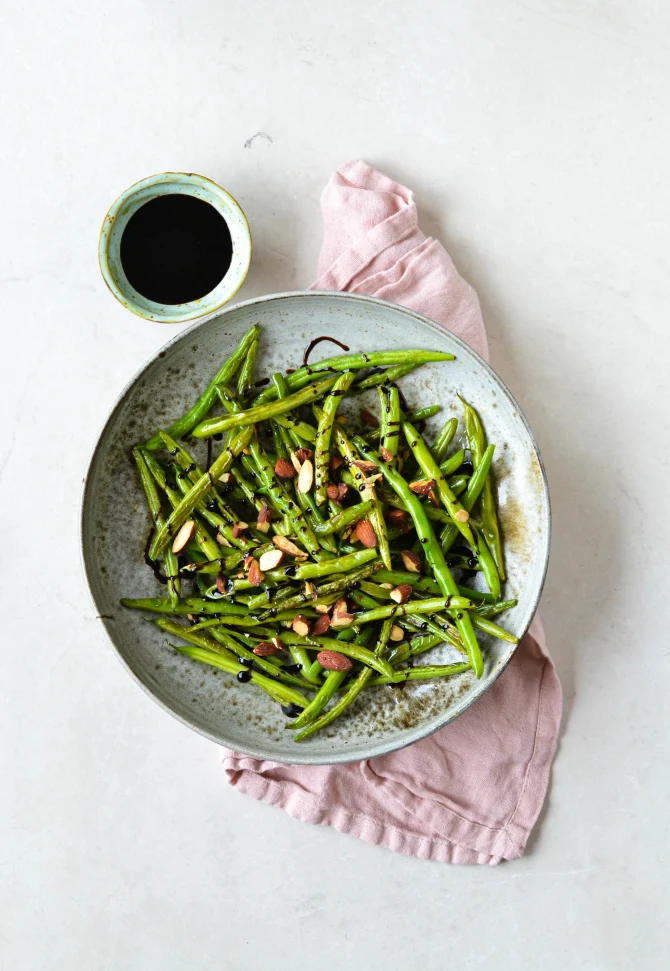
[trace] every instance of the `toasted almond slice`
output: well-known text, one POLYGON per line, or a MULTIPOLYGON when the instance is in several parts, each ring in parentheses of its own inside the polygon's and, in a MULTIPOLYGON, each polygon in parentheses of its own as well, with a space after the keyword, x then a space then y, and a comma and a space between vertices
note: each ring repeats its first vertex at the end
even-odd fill
POLYGON ((346 496, 349 490, 349 486, 344 483, 339 483, 337 489, 338 487, 338 500, 341 502, 346 496))
POLYGON ((312 450, 306 447, 301 447, 295 451, 295 455, 299 463, 302 464, 304 461, 312 459, 314 454, 312 450))
POLYGON ((394 584, 385 582, 380 584, 380 586, 384 589, 388 590, 392 590, 393 589, 393 585, 394 584))
POLYGON ((390 640, 397 642, 402 641, 405 636, 403 629, 397 625, 393 625, 390 632, 390 640))
POLYGON ((406 533, 409 529, 410 519, 409 515, 405 510, 393 508, 386 513, 386 521, 388 525, 400 528, 406 533))
POLYGON ((440 503, 437 495, 434 489, 431 489, 428 494, 428 499, 435 507, 439 507, 440 503))
POLYGON ((364 472, 369 473, 376 472, 379 467, 377 463, 371 461, 365 460, 356 460, 353 464, 364 472))
POLYGON ((232 481, 233 477, 230 472, 225 472, 220 476, 218 481, 223 483, 227 485, 232 481))
POLYGON ((300 472, 302 466, 302 462, 299 458, 296 451, 290 453, 290 458, 296 473, 300 472))
POLYGON ((348 671, 352 669, 353 663, 350 658, 333 650, 325 650, 317 653, 317 659, 323 668, 330 671, 348 671))
POLYGON ((339 489, 337 485, 333 484, 329 484, 326 491, 329 499, 336 501, 339 499, 339 489))
POLYGON ((434 479, 429 479, 416 480, 408 484, 409 485, 410 490, 419 495, 427 495, 434 489, 436 484, 434 479))
POLYGON ((193 535, 195 530, 195 522, 192 520, 188 520, 181 527, 176 536, 172 545, 172 552, 176 554, 186 547, 193 535))
POLYGON ((371 549, 377 546, 377 538, 371 522, 368 518, 364 518, 357 523, 356 528, 356 537, 362 544, 364 546, 371 549))
POLYGON ((272 518, 272 514, 267 504, 263 503, 258 513, 256 528, 264 533, 268 533, 272 518))
POLYGON ((261 570, 263 572, 274 569, 280 565, 284 558, 285 554, 281 549, 274 549, 266 552, 261 555, 258 562, 261 570))
POLYGON ((303 559, 307 558, 308 554, 293 543, 286 537, 278 535, 274 535, 272 539, 273 544, 288 555, 298 558, 303 559))
POLYGON ((389 463, 393 461, 394 456, 386 447, 381 447, 380 453, 385 462, 389 463))
POLYGON ((221 532, 217 533, 216 540, 219 545, 228 548, 233 548, 231 543, 229 541, 221 532))
POLYGON ((337 601, 333 608, 331 622, 331 626, 336 627, 342 627, 349 626, 354 620, 354 616, 349 613, 346 599, 342 598, 337 601))
POLYGON ((296 470, 291 463, 283 457, 279 457, 275 465, 275 472, 278 477, 285 479, 292 479, 296 474, 296 470))
POLYGON ((317 613, 321 614, 325 614, 329 613, 330 609, 329 605, 323 604, 318 604, 318 603, 313 606, 317 613))
POLYGON ((264 578, 264 575, 260 568, 259 562, 252 558, 249 566, 248 575, 249 583, 253 586, 260 586, 264 578))
POLYGON ((412 593, 412 589, 411 585, 407 583, 402 583, 390 592, 390 596, 393 601, 398 604, 405 603, 410 597, 412 593))
POLYGON ((233 528, 232 533, 233 538, 239 538, 242 534, 242 533, 248 529, 248 523, 241 521, 239 521, 234 524, 233 528))
POLYGON ((343 464, 344 460, 341 456, 335 455, 330 457, 329 464, 329 470, 332 474, 343 464))
POLYGON ((315 600, 317 599, 318 593, 316 585, 310 581, 306 581, 304 585, 303 590, 305 597, 315 600))
POLYGON ((260 641, 253 649, 254 654, 260 657, 272 656, 282 650, 282 646, 277 646, 273 643, 269 641, 260 641))
POLYGON ((311 460, 307 459, 302 464, 298 477, 297 490, 304 494, 308 493, 312 487, 314 476, 314 468, 311 460))
POLYGON ((319 616, 312 626, 311 633, 314 636, 318 636, 324 634, 328 629, 330 625, 330 618, 327 612, 319 616))
POLYGON ((469 513, 465 508, 461 508, 455 512, 454 517, 458 522, 464 523, 468 521, 469 517, 469 513))
POLYGON ((405 550, 401 552, 401 557, 406 570, 409 572, 418 573, 422 573, 422 562, 419 556, 413 550, 405 550))
POLYGON ((310 632, 310 624, 306 617, 302 615, 297 615, 293 620, 291 625, 294 632, 301 636, 307 636, 310 632))

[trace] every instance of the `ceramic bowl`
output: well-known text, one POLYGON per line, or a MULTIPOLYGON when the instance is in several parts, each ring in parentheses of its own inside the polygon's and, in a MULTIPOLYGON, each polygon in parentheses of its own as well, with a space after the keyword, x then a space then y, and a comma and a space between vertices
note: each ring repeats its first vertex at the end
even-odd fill
POLYGON ((228 192, 207 178, 192 173, 166 172, 144 179, 131 186, 114 202, 104 219, 99 240, 99 264, 105 282, 117 300, 134 313, 143 318, 164 323, 184 322, 216 312, 235 295, 244 282, 250 265, 252 246, 248 222, 240 206, 228 192), (182 193, 194 196, 213 206, 226 221, 232 240, 232 258, 230 266, 220 283, 206 295, 196 300, 176 305, 163 305, 142 296, 129 282, 123 268, 120 257, 121 237, 130 218, 143 205, 161 195, 182 193))
MULTIPOLYGON (((538 448, 523 414, 502 381, 474 351, 440 326, 406 309, 367 297, 336 293, 305 292, 264 297, 240 304, 181 333, 150 360, 123 391, 101 433, 88 470, 83 501, 82 534, 84 565, 100 620, 127 669, 150 696, 189 727, 237 751, 278 762, 333 763, 364 759, 405 746, 444 726, 480 698, 500 674, 514 653, 514 645, 481 636, 486 672, 478 682, 470 672, 452 680, 408 683, 401 690, 382 686, 367 689, 341 718, 303 743, 294 742, 283 712, 264 693, 178 654, 148 615, 119 607, 119 598, 165 595, 142 560, 150 521, 129 448, 172 422, 190 406, 248 327, 261 324, 261 342, 256 367, 257 379, 301 364, 304 346, 315 336, 330 334, 356 350, 420 347, 454 352, 455 361, 426 365, 400 381, 411 408, 439 403, 442 412, 427 423, 429 441, 449 415, 461 415, 460 393, 477 407, 489 439, 497 444, 493 468, 497 488, 508 575, 503 596, 518 598, 518 606, 500 618, 502 625, 522 638, 537 608, 549 556, 550 517, 547 487, 538 448)), ((343 401, 342 409, 353 417, 364 407, 378 409, 376 392, 343 401)), ((454 659, 453 649, 443 644, 421 659, 432 663, 454 659)), ((321 344, 312 360, 338 353, 330 344, 321 344)), ((202 465, 206 461, 203 442, 196 455, 202 465)), ((464 431, 460 425, 454 451, 464 431)))

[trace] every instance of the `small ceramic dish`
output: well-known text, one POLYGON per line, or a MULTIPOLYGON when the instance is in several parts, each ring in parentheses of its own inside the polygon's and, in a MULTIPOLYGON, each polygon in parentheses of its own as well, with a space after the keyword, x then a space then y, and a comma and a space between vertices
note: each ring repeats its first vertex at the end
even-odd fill
MULTIPOLYGON (((262 692, 177 653, 149 615, 121 608, 121 597, 165 596, 142 557, 151 524, 129 447, 147 440, 157 428, 166 427, 190 407, 243 334, 253 323, 262 326, 256 378, 302 364, 303 349, 313 337, 328 333, 349 345, 352 351, 414 347, 451 351, 456 360, 423 366, 399 382, 411 408, 439 404, 442 411, 428 422, 426 433, 429 442, 449 416, 463 416, 459 393, 479 410, 487 436, 497 444, 493 466, 508 574, 503 596, 518 599, 518 606, 504 614, 499 622, 521 639, 535 614, 545 575, 549 551, 550 517, 546 482, 539 453, 529 426, 503 382, 473 350, 443 328, 412 311, 367 297, 340 293, 306 292, 269 296, 242 303, 181 333, 150 360, 122 393, 102 431, 92 457, 86 481, 82 513, 83 561, 98 615, 126 668, 153 698, 185 724, 221 744, 258 758, 290 763, 335 763, 364 759, 403 747, 437 730, 458 716, 491 686, 514 654, 515 645, 481 636, 486 671, 479 681, 469 672, 451 680, 408 683, 400 690, 381 685, 364 692, 339 720, 304 742, 296 743, 281 709, 262 692)), ((342 411, 356 421, 361 408, 378 409, 376 392, 343 401, 342 411)), ((427 664, 453 661, 453 649, 444 644, 422 658, 427 664)), ((193 448, 198 463, 206 464, 206 448, 203 442, 193 448)), ((461 422, 454 450, 464 435, 461 422)), ((333 351, 326 345, 321 358, 333 351)))
POLYGON ((126 190, 113 204, 104 219, 99 238, 99 264, 105 282, 117 300, 139 317, 164 323, 183 322, 210 314, 220 309, 235 295, 244 282, 250 265, 252 248, 251 237, 247 220, 240 206, 228 192, 207 178, 192 173, 164 172, 139 181, 126 190), (196 300, 176 305, 163 305, 142 296, 130 283, 124 271, 120 257, 121 237, 132 215, 143 205, 157 197, 176 193, 188 194, 212 205, 223 217, 230 232, 232 243, 232 259, 229 267, 219 284, 211 292, 196 300))

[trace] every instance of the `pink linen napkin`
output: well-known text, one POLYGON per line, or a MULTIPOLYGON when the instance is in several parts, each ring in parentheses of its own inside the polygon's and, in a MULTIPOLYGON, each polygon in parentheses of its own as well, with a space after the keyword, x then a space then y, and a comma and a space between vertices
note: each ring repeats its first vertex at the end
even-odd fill
MULTIPOLYGON (((492 864, 521 857, 544 800, 560 724, 562 700, 560 683, 546 648, 542 626, 537 616, 506 670, 486 694, 454 722, 433 735, 402 750, 362 762, 331 766, 296 766, 260 761, 225 750, 224 767, 230 784, 257 799, 279 807, 301 821, 325 825, 394 851, 443 862, 492 864)), ((364 293, 412 308, 451 330, 486 358, 488 354, 486 335, 476 292, 460 277, 443 245, 421 233, 412 193, 361 161, 352 161, 334 174, 322 194, 324 237, 315 289, 364 293)))

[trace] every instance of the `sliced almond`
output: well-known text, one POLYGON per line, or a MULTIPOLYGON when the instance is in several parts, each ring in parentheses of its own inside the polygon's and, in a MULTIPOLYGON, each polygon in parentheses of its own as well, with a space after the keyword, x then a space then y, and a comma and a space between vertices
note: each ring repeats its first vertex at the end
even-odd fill
POLYGON ((236 539, 240 537, 242 533, 248 529, 248 523, 241 521, 239 521, 234 524, 232 532, 232 536, 236 539))
POLYGON ((227 578, 222 574, 217 574, 215 582, 218 592, 222 594, 226 594, 227 590, 227 578))
POLYGON ((189 520, 184 523, 178 532, 172 544, 172 552, 176 554, 186 547, 193 535, 195 530, 195 523, 193 520, 189 520))
POLYGON ((281 650, 285 647, 279 637, 275 636, 270 639, 272 644, 278 648, 278 650, 281 650))
POLYGON ((260 657, 272 656, 282 650, 282 645, 278 646, 269 641, 260 641, 253 649, 254 654, 260 657))
POLYGON ((405 636, 403 629, 397 625, 393 625, 390 632, 390 640, 396 642, 402 641, 405 636))
POLYGON ((318 593, 316 585, 310 581, 306 581, 303 590, 305 597, 310 598, 308 599, 316 600, 318 593))
POLYGON ((393 585, 394 584, 385 582, 380 584, 380 587, 387 590, 391 590, 393 589, 393 585))
POLYGON ((331 456, 329 463, 329 472, 333 473, 343 464, 344 460, 341 456, 331 456))
POLYGON ((228 548, 233 548, 231 543, 229 541, 221 532, 217 533, 216 540, 219 545, 228 548))
POLYGON ((293 543, 286 537, 278 535, 274 535, 272 539, 273 544, 288 555, 298 558, 303 559, 307 558, 308 554, 293 543))
POLYGON ((393 461, 394 456, 386 447, 381 447, 380 453, 385 462, 389 463, 393 461))
POLYGON ((306 447, 301 447, 294 452, 295 456, 300 464, 304 463, 304 461, 313 459, 313 451, 306 447))
POLYGON ((253 586, 260 586, 260 585, 265 577, 260 568, 259 562, 252 558, 251 562, 249 566, 248 577, 249 583, 253 586))
POLYGON ((350 625, 354 619, 353 615, 349 613, 346 599, 342 598, 337 601, 333 608, 331 622, 331 626, 336 627, 345 627, 350 625))
POLYGON ((390 509, 386 514, 385 518, 388 525, 399 528, 406 532, 410 529, 410 519, 409 515, 405 510, 399 509, 390 509))
POLYGON ((338 485, 332 484, 327 485, 327 494, 328 498, 334 501, 339 501, 339 489, 338 485))
POLYGON ((230 472, 225 472, 219 477, 218 481, 224 484, 228 484, 232 482, 233 477, 230 472))
POLYGON ((428 499, 435 507, 439 507, 440 503, 437 495, 435 490, 431 489, 428 493, 428 499))
POLYGON ((410 490, 419 495, 427 495, 434 489, 436 484, 434 479, 428 479, 416 480, 413 482, 409 483, 410 490))
POLYGON ((338 487, 338 498, 340 502, 345 498, 349 490, 349 486, 344 483, 339 483, 337 489, 338 487))
POLYGON ((311 633, 314 636, 318 636, 324 634, 330 626, 330 617, 327 612, 319 616, 312 626, 311 633))
POLYGON ((469 513, 465 508, 461 508, 455 512, 454 517, 458 522, 464 523, 468 521, 469 517, 469 513))
POLYGON ((371 461, 365 460, 356 460, 353 464, 357 467, 363 471, 367 473, 372 473, 377 471, 379 467, 377 463, 371 461))
POLYGON ((365 424, 370 427, 375 428, 380 424, 376 416, 366 409, 362 409, 360 412, 361 421, 365 424))
POLYGON ((275 467, 275 472, 278 477, 284 479, 292 479, 296 474, 296 470, 291 463, 285 457, 279 457, 276 462, 275 467))
POLYGON ((261 571, 268 571, 274 569, 280 565, 284 559, 285 553, 280 549, 275 549, 273 550, 269 550, 261 555, 258 562, 261 571))
POLYGON ((298 491, 304 494, 308 493, 312 488, 314 477, 314 468, 311 460, 307 459, 302 464, 298 477, 297 487, 298 491))
POLYGON ((244 447, 242 450, 242 454, 247 455, 247 456, 250 455, 250 448, 248 447, 244 447))
POLYGON ((318 603, 314 605, 315 611, 320 614, 325 614, 329 613, 330 609, 329 605, 323 604, 318 604, 318 603))
POLYGON ((391 598, 395 603, 400 604, 405 603, 410 597, 413 589, 409 583, 404 583, 391 590, 390 595, 391 598))
POLYGON ((300 474, 299 473, 302 466, 302 461, 298 457, 297 452, 291 452, 290 457, 291 461, 296 473, 300 474))
POLYGON ((323 668, 330 671, 347 671, 352 669, 353 663, 348 657, 333 650, 325 650, 317 653, 317 659, 323 668))
POLYGON ((413 550, 405 550, 401 552, 401 557, 406 570, 409 572, 418 573, 422 573, 422 562, 420 557, 413 550))
POLYGON ((300 636, 307 636, 310 632, 311 626, 307 618, 302 615, 297 615, 292 622, 292 630, 300 636))
POLYGON ((263 503, 258 513, 256 528, 266 534, 269 530, 272 519, 272 514, 267 504, 263 503))
POLYGON ((357 523, 356 528, 356 537, 362 544, 364 546, 371 549, 377 546, 377 538, 371 522, 368 518, 364 518, 357 523))

